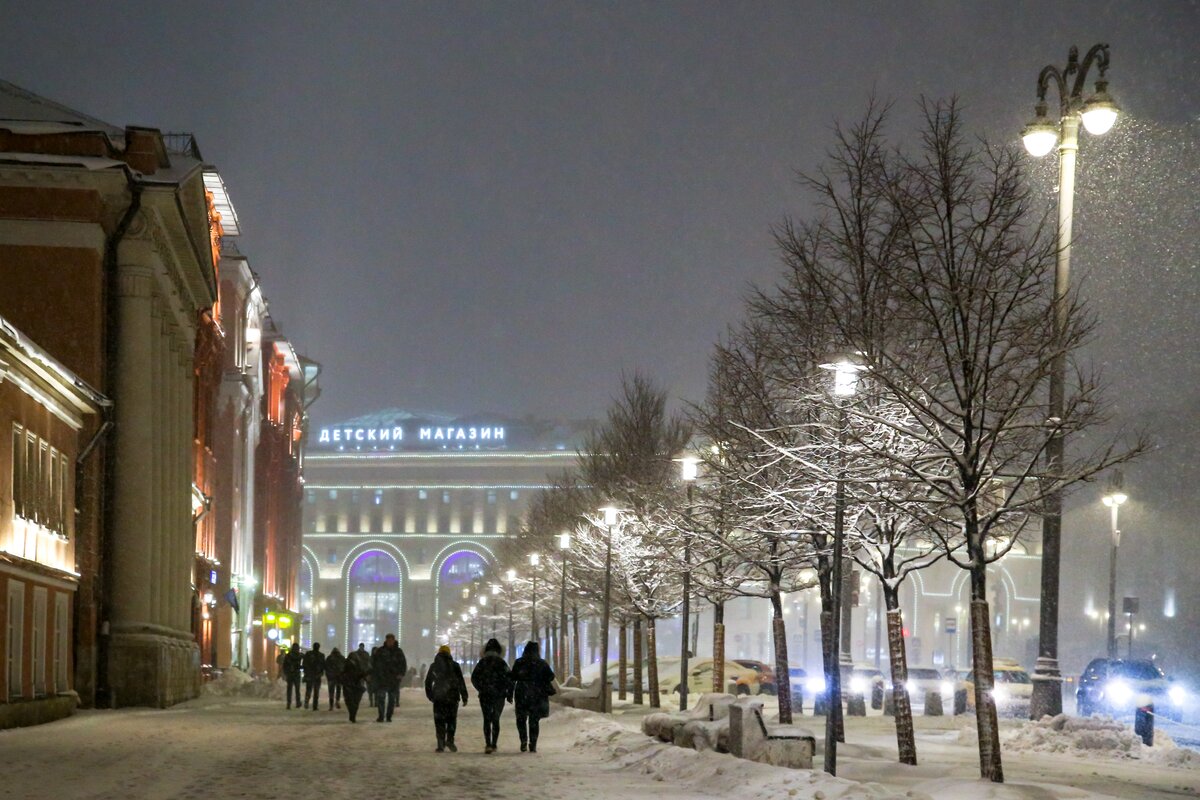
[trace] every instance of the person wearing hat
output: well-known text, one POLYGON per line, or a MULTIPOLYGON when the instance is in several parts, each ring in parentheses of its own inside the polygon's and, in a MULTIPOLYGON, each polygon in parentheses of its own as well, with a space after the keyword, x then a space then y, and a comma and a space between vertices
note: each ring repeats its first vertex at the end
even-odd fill
POLYGON ((468 699, 468 695, 461 667, 452 657, 450 647, 443 644, 438 650, 434 660, 426 675, 425 682, 425 692, 427 697, 433 704, 435 728, 437 743, 436 752, 442 752, 446 749, 456 753, 455 735, 459 699, 465 707, 468 699))
POLYGON ((371 677, 374 679, 378 714, 376 722, 391 722, 395 707, 399 701, 400 681, 407 671, 407 664, 405 656, 394 634, 390 633, 385 636, 384 644, 373 653, 371 660, 371 677))
POLYGON ((530 640, 524 647, 521 657, 516 660, 510 672, 513 689, 512 694, 515 699, 516 722, 522 751, 536 752, 540 720, 549 716, 549 697, 556 693, 554 672, 540 656, 538 643, 530 640))
POLYGON ((508 666, 502 655, 503 649, 497 639, 491 638, 485 646, 483 656, 472 671, 471 682, 476 691, 483 717, 485 741, 485 753, 493 753, 497 750, 500 725, 500 719, 506 699, 511 692, 511 684, 508 666))

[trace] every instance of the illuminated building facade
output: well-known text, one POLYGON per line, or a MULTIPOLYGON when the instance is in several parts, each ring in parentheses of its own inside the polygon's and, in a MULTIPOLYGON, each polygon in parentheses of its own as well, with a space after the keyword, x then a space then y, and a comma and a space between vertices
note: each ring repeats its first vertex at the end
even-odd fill
POLYGON ((323 647, 355 648, 360 641, 372 646, 390 632, 398 633, 413 665, 432 658, 436 630, 444 629, 446 616, 465 585, 484 574, 494 562, 497 542, 518 531, 530 496, 547 485, 548 477, 574 465, 583 424, 450 416, 391 409, 336 425, 312 429, 306 471, 300 601, 304 615, 303 642, 320 641, 323 647))

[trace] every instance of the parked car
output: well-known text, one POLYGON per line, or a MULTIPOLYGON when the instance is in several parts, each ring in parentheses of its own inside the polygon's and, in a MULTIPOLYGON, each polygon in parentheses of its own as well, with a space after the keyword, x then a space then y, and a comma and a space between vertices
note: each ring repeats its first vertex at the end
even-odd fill
POLYGON ((1077 713, 1081 716, 1088 716, 1098 712, 1110 714, 1115 717, 1130 714, 1137 708, 1152 705, 1156 713, 1178 721, 1182 718, 1182 710, 1188 696, 1182 685, 1172 682, 1153 661, 1097 658, 1092 660, 1082 674, 1076 691, 1077 713))
MULTIPOLYGON (((992 696, 998 712, 1003 715, 1018 715, 1028 712, 1031 699, 1033 686, 1030 676, 1016 660, 1002 658, 993 660, 993 687, 992 696)), ((975 710, 975 687, 974 672, 968 671, 963 673, 961 681, 957 684, 955 692, 955 713, 975 710)))
POLYGON ((735 663, 753 670, 758 674, 760 689, 763 694, 772 695, 777 695, 777 683, 775 673, 773 667, 764 662, 760 661, 744 659, 734 659, 735 663))
POLYGON ((955 681, 943 676, 941 672, 935 668, 918 666, 909 668, 906 686, 911 702, 923 703, 927 692, 934 692, 940 694, 944 704, 950 703, 953 699, 955 687, 955 681))

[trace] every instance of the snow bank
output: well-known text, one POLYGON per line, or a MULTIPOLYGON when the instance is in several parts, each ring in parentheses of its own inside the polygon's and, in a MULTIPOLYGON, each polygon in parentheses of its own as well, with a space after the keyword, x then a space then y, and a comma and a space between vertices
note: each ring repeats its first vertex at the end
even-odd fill
POLYGON ((272 681, 266 678, 257 678, 237 669, 227 669, 217 678, 204 684, 201 694, 212 697, 239 697, 269 699, 283 701, 286 697, 286 683, 282 678, 272 681))
MULTIPOLYGON (((1057 754, 1078 757, 1135 760, 1144 763, 1200 770, 1200 752, 1178 747, 1168 735, 1160 730, 1155 732, 1155 746, 1146 747, 1130 726, 1106 716, 1078 717, 1061 714, 1034 722, 1020 722, 1003 724, 1000 731, 1003 752, 1057 754)), ((958 744, 977 746, 977 733, 972 719, 971 725, 960 730, 957 737, 958 744)))

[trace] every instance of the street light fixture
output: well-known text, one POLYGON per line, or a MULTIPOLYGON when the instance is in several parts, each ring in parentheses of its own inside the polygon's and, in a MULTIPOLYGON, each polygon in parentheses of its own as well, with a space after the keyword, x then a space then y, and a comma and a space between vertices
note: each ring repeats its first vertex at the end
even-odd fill
POLYGON ((564 646, 568 639, 567 632, 566 591, 568 554, 571 546, 571 533, 563 531, 558 538, 558 545, 562 560, 561 569, 560 611, 559 628, 559 634, 556 641, 556 667, 560 676, 565 676, 568 670, 567 661, 567 650, 564 646))
POLYGON ((693 518, 692 514, 694 485, 697 478, 700 460, 694 457, 679 458, 681 470, 681 480, 686 484, 686 499, 687 505, 685 513, 688 529, 684 535, 684 567, 682 579, 681 637, 680 688, 680 711, 686 711, 688 707, 689 655, 688 643, 690 624, 690 602, 691 586, 690 545, 692 536, 693 518))
POLYGON ((1127 495, 1118 490, 1103 496, 1102 501, 1110 510, 1110 532, 1111 538, 1107 633, 1107 652, 1108 658, 1113 659, 1117 658, 1116 630, 1116 595, 1117 557, 1121 533, 1118 526, 1119 508, 1128 499, 1127 495))
POLYGON ((603 519, 606 535, 606 548, 601 630, 601 663, 600 674, 601 678, 600 695, 604 712, 611 712, 611 692, 608 674, 610 624, 611 607, 612 555, 612 540, 614 529, 619 521, 619 510, 614 506, 609 505, 600 509, 603 519))
MULTIPOLYGON (((845 498, 846 402, 838 402, 838 443, 831 578, 833 599, 829 629, 831 646, 826 649, 830 656, 825 666, 828 697, 824 749, 824 769, 831 775, 836 775, 837 743, 837 730, 841 715, 840 660, 849 660, 849 620, 842 624, 843 608, 850 610, 844 601, 843 572, 845 498), (840 658, 834 659, 834 647, 841 649, 840 658)), ((850 357, 842 357, 820 366, 834 374, 833 393, 835 397, 845 399, 856 394, 859 372, 866 369, 850 357)))
MULTIPOLYGON (((1080 123, 1093 135, 1104 135, 1116 121, 1118 111, 1107 90, 1106 72, 1109 65, 1109 45, 1102 42, 1090 48, 1081 63, 1077 47, 1070 47, 1066 68, 1047 65, 1038 75, 1036 117, 1022 132, 1027 152, 1036 157, 1045 156, 1058 141, 1059 167, 1056 274, 1054 288, 1053 329, 1055 342, 1060 348, 1067 328, 1070 306, 1068 299, 1072 234, 1075 167, 1080 123), (1057 125, 1050 116, 1045 94, 1052 82, 1059 94, 1059 116, 1057 125), (1098 71, 1094 95, 1083 98, 1089 71, 1093 65, 1098 71)), ((1061 677, 1058 661, 1058 607, 1061 560, 1062 494, 1056 489, 1048 496, 1042 528, 1042 570, 1040 608, 1039 648, 1030 713, 1032 720, 1062 712, 1061 677)), ((1050 365, 1048 419, 1053 425, 1061 424, 1064 413, 1065 356, 1059 351, 1050 365)), ((1046 446, 1046 473, 1052 482, 1059 477, 1064 453, 1064 435, 1061 430, 1054 432, 1046 446)))

